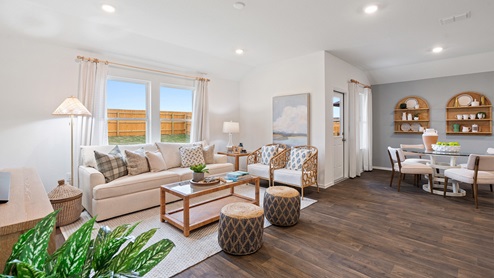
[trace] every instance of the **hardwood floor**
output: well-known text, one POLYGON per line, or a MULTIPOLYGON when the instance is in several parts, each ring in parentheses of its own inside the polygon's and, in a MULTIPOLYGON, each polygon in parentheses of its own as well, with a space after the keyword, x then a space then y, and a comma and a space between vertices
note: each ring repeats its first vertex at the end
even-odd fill
POLYGON ((312 188, 306 190, 306 196, 319 202, 301 211, 301 218, 296 226, 285 228, 272 226, 265 229, 263 247, 256 253, 246 256, 234 256, 221 252, 175 276, 178 277, 494 277, 494 193, 490 192, 489 186, 479 186, 479 209, 475 209, 470 186, 461 184, 467 192, 467 197, 446 197, 432 195, 412 185, 413 177, 408 177, 402 184, 400 193, 396 191, 396 178, 393 187, 389 187, 390 171, 375 170, 364 173, 362 177, 344 181, 318 193, 312 188))

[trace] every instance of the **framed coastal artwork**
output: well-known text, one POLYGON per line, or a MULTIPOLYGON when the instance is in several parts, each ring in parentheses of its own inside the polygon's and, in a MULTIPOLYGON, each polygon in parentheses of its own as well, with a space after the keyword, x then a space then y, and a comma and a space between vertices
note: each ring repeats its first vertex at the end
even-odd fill
POLYGON ((285 144, 290 147, 292 146, 305 145, 309 145, 309 112, 310 114, 309 105, 309 93, 280 96, 273 97, 273 143, 278 143, 285 144))

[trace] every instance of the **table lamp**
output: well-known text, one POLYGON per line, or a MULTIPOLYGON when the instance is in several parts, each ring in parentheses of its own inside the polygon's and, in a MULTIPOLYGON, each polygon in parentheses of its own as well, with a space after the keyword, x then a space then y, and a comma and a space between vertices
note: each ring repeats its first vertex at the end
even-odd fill
POLYGON ((59 106, 52 114, 55 115, 70 115, 71 121, 70 125, 71 127, 71 182, 73 186, 74 180, 73 173, 74 161, 73 157, 74 153, 73 148, 73 143, 74 119, 73 121, 74 116, 91 116, 91 114, 83 104, 75 97, 71 96, 63 101, 59 106))
POLYGON ((223 133, 228 133, 229 135, 229 140, 227 144, 227 149, 232 147, 233 146, 232 137, 232 133, 239 133, 239 123, 230 121, 231 122, 224 122, 223 125, 223 133))

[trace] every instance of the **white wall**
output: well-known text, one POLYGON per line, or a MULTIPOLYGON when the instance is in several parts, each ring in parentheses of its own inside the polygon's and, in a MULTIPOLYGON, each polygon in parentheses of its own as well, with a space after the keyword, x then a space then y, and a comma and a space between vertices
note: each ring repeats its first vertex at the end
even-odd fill
MULTIPOLYGON (((240 140, 248 150, 255 150, 261 146, 272 142, 272 98, 275 96, 310 93, 310 144, 318 148, 319 152, 319 161, 324 161, 325 154, 324 133, 324 54, 323 51, 304 56, 286 60, 259 67, 247 74, 240 82, 239 108, 240 112, 240 140)), ((320 163, 318 181, 321 186, 325 181, 322 163, 320 163)))
MULTIPOLYGON (((324 170, 326 173, 326 186, 333 184, 334 177, 333 150, 334 139, 332 134, 333 130, 332 98, 334 89, 345 94, 346 107, 348 104, 348 83, 351 78, 365 84, 370 84, 368 78, 364 72, 352 65, 338 58, 327 52, 325 52, 325 86, 326 90, 325 97, 325 101, 326 111, 325 115, 326 119, 326 129, 325 136, 327 139, 325 142, 326 156, 324 166, 324 170)), ((352 111, 348 111, 348 109, 344 109, 344 117, 348 123, 349 115, 352 111)), ((346 125, 344 130, 346 139, 347 138, 352 135, 348 133, 348 125, 346 125)), ((345 149, 348 150, 348 146, 345 145, 345 149)), ((348 161, 347 157, 344 161, 348 161)), ((347 168, 345 164, 345 169, 347 168)))
MULTIPOLYGON (((112 60, 111 57, 64 47, 51 45, 34 40, 17 38, 1 35, 0 54, 0 82, 1 86, 0 113, 0 168, 23 167, 34 167, 38 172, 48 192, 57 185, 57 180, 67 178, 66 173, 70 172, 70 130, 68 118, 53 116, 52 113, 65 98, 77 94, 78 84, 78 65, 75 61, 76 55, 82 55, 112 60)), ((238 82, 226 80, 212 76, 208 76, 211 80, 209 88, 211 119, 210 132, 211 141, 217 144, 217 148, 224 148, 228 137, 221 132, 222 121, 233 120, 238 120, 238 82)), ((133 62, 134 65, 147 66, 133 62)))

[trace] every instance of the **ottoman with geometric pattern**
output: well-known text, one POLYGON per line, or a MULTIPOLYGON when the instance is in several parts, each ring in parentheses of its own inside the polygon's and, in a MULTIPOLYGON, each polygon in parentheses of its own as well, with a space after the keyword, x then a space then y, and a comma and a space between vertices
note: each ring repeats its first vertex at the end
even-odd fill
POLYGON ((224 252, 234 255, 247 255, 255 252, 261 248, 263 240, 264 218, 263 209, 256 205, 248 203, 239 202, 225 205, 221 210, 220 214, 218 234, 218 243, 224 252))
POLYGON ((273 186, 266 189, 264 197, 264 203, 263 205, 266 219, 273 225, 282 226, 290 226, 294 225, 298 222, 300 215, 300 196, 298 191, 292 188, 284 186, 273 186))

